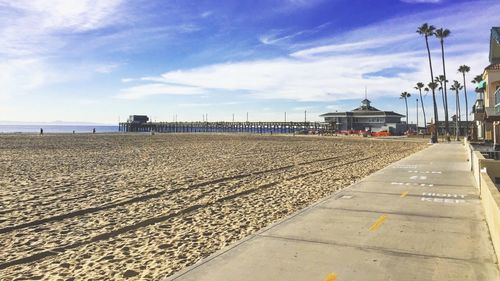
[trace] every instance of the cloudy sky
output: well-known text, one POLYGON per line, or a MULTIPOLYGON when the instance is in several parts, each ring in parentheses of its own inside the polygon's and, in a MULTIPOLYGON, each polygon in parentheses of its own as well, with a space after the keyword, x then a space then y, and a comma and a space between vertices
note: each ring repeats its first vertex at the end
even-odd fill
MULTIPOLYGON (((320 120, 319 114, 331 111, 350 110, 358 105, 367 87, 369 99, 380 109, 404 112, 404 102, 397 97, 404 91, 416 94, 413 88, 416 82, 430 82, 424 40, 415 33, 417 27, 425 22, 452 30, 451 36, 446 42, 448 80, 462 79, 455 69, 464 63, 472 67, 467 83, 488 64, 488 45, 491 26, 499 25, 500 1, 419 0, 194 0, 0 0, 0 121, 72 121, 114 123, 130 114, 147 114, 158 120, 171 120, 175 114, 179 120, 200 120, 206 112, 211 120, 231 120, 234 112, 236 120, 244 121, 247 111, 251 120, 282 120, 285 111, 289 120, 303 120, 306 109, 310 120, 320 120)), ((442 73, 439 42, 433 37, 431 44, 435 74, 442 73)), ((415 122, 415 95, 411 99, 409 122, 415 122)), ((431 113, 431 95, 424 98, 429 117, 431 113)), ((469 83, 470 103, 476 98, 469 83)))

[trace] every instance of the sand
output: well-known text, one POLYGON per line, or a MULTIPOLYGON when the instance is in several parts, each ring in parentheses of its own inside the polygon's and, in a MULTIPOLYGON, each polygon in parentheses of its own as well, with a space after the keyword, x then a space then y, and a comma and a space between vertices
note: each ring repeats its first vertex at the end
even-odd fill
POLYGON ((425 147, 425 143, 412 141, 385 141, 356 138, 347 139, 326 137, 185 134, 167 135, 108 135, 0 135, 0 280, 158 280, 194 263, 216 251, 339 190, 385 166, 425 147))

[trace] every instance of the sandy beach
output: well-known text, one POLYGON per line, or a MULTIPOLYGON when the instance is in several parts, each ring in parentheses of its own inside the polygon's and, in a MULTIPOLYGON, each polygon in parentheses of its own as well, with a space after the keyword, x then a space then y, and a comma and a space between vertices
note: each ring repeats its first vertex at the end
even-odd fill
POLYGON ((262 228, 315 202, 388 165, 425 147, 425 142, 398 140, 382 140, 309 136, 276 136, 185 134, 155 135, 140 134, 90 135, 0 135, 0 280, 159 280, 262 228))

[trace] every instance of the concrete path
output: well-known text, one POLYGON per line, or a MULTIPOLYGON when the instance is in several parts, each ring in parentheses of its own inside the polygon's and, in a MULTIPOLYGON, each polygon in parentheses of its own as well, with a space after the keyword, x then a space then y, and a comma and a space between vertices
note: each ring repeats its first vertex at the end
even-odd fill
POLYGON ((436 144, 364 179, 358 183, 228 248, 221 251, 165 280, 188 281, 212 280, 217 281, 288 281, 292 280, 317 281, 416 280, 500 280, 500 276, 478 195, 466 162, 467 156, 462 144, 436 144))

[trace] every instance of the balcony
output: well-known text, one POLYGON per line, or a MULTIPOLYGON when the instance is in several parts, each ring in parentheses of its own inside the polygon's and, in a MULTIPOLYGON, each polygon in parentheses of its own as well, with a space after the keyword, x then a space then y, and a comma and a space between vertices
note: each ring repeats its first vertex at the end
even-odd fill
POLYGON ((473 113, 484 113, 484 100, 482 99, 477 99, 474 105, 473 106, 473 113))
POLYGON ((475 103, 472 108, 472 112, 474 117, 473 121, 479 121, 484 120, 485 116, 485 111, 484 100, 482 99, 477 99, 475 103))

